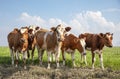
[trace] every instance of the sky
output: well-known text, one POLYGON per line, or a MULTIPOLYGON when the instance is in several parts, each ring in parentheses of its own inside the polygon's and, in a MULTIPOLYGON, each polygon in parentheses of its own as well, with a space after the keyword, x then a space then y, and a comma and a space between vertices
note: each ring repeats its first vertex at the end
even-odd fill
POLYGON ((120 46, 120 4, 120 0, 0 0, 0 35, 1 33, 0 42, 0 46, 8 46, 7 37, 8 33, 12 31, 15 28, 19 28, 23 26, 35 25, 39 26, 43 28, 49 29, 54 26, 57 26, 58 24, 62 24, 66 26, 66 27, 69 26, 72 28, 70 32, 71 32, 77 36, 82 33, 87 33, 85 32, 94 33, 104 33, 109 32, 113 33, 113 45, 116 46, 120 46))

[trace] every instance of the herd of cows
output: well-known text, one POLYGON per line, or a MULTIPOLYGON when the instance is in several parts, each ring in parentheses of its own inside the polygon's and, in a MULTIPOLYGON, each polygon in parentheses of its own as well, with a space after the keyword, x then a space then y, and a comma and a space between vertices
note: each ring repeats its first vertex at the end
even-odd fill
POLYGON ((51 27, 51 29, 50 30, 41 28, 37 26, 35 26, 21 27, 20 29, 16 28, 8 34, 7 39, 8 39, 8 43, 10 50, 12 62, 12 65, 18 66, 19 57, 19 53, 23 54, 23 57, 24 69, 26 69, 26 59, 30 57, 31 54, 32 61, 34 57, 34 53, 35 47, 36 47, 38 51, 39 64, 42 65, 42 61, 44 52, 45 50, 47 53, 48 60, 48 64, 47 68, 50 69, 51 60, 51 56, 52 54, 53 58, 56 62, 57 68, 59 68, 59 61, 60 53, 62 53, 63 63, 64 66, 65 64, 66 58, 65 56, 66 52, 71 54, 71 55, 73 66, 77 66, 75 64, 75 51, 76 49, 80 52, 82 61, 84 59, 85 64, 87 64, 86 59, 86 49, 91 51, 92 57, 92 67, 94 70, 95 54, 98 53, 100 60, 101 68, 104 69, 102 54, 102 50, 104 46, 110 47, 114 46, 112 44, 113 34, 108 32, 104 34, 105 33, 94 34, 88 33, 80 34, 77 38, 77 36, 69 32, 71 29, 71 27, 66 27, 61 24, 60 24, 55 27, 51 27), (30 55, 29 50, 33 50, 32 51, 30 55))

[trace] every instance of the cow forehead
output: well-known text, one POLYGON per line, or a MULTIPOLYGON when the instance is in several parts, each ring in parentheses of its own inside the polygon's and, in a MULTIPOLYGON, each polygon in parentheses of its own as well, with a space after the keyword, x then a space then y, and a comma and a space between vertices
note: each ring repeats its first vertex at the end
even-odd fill
POLYGON ((20 31, 22 34, 26 32, 28 29, 26 28, 21 28, 20 31))
POLYGON ((112 36, 111 34, 107 34, 106 37, 110 39, 112 36))
POLYGON ((59 25, 56 27, 57 31, 62 32, 63 32, 65 31, 65 27, 63 25, 59 25))

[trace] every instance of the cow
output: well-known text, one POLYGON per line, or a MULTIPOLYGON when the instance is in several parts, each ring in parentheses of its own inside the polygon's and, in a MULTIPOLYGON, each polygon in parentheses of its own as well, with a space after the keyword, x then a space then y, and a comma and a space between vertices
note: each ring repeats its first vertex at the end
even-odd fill
POLYGON ((95 55, 97 53, 98 53, 100 61, 101 67, 104 71, 103 61, 102 52, 102 50, 104 46, 111 47, 113 46, 112 42, 113 38, 113 33, 107 32, 108 33, 103 34, 105 33, 94 34, 88 33, 83 34, 86 36, 86 41, 85 39, 86 45, 85 49, 86 47, 86 49, 91 51, 92 55, 92 69, 94 69, 95 55))
POLYGON ((39 29, 40 31, 40 27, 39 26, 35 26, 31 25, 27 28, 29 28, 28 35, 29 35, 28 38, 28 45, 29 43, 28 48, 27 54, 28 52, 28 59, 30 57, 29 50, 32 50, 31 53, 32 62, 33 60, 34 53, 36 42, 35 38, 35 34, 39 29))
POLYGON ((53 27, 52 26, 51 31, 47 31, 43 30, 38 31, 35 35, 36 39, 36 43, 38 51, 38 55, 40 63, 41 66, 42 64, 42 59, 44 51, 45 50, 46 50, 48 58, 48 64, 47 69, 50 69, 51 57, 51 53, 55 53, 56 60, 57 68, 59 68, 59 60, 60 52, 62 44, 62 42, 64 39, 64 34, 69 31, 70 31, 71 28, 70 27, 66 27, 66 29, 62 24, 58 24, 60 25, 57 25, 57 27, 53 27))
MULTIPOLYGON (((71 54, 72 62, 73 63, 73 67, 75 67, 76 66, 74 60, 75 60, 74 54, 75 54, 75 50, 77 49, 80 53, 81 54, 81 57, 84 56, 84 60, 86 65, 88 63, 86 62, 86 52, 85 52, 85 40, 86 39, 85 36, 81 34, 78 38, 78 37, 71 33, 68 33, 65 35, 65 38, 63 42, 61 49, 62 50, 63 65, 65 65, 65 61, 66 59, 65 59, 65 52, 70 53, 71 54)), ((82 59, 82 58, 81 59, 82 59)))
POLYGON ((15 60, 15 64, 16 68, 18 65, 19 53, 20 51, 23 55, 24 69, 26 69, 26 62, 27 56, 28 42, 28 28, 26 27, 22 27, 19 29, 15 28, 12 32, 9 33, 7 37, 8 41, 8 43, 11 55, 12 63, 13 66, 14 64, 14 60, 15 60), (15 58, 14 57, 15 55, 15 58))

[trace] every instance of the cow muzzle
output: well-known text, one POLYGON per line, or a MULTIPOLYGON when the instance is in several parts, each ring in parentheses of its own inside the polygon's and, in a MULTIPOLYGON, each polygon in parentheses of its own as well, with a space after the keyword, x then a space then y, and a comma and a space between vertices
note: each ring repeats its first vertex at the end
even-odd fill
POLYGON ((64 40, 64 38, 58 38, 58 42, 63 42, 64 40))

